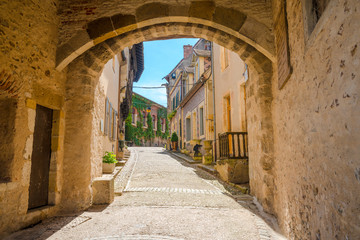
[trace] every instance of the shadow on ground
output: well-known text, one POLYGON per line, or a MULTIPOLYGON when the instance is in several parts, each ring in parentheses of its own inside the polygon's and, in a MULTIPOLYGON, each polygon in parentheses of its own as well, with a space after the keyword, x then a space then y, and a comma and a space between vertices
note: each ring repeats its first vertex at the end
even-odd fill
POLYGON ((85 211, 84 211, 69 215, 58 216, 43 220, 35 224, 31 225, 16 232, 6 237, 4 240, 44 240, 50 238, 52 235, 61 230, 74 228, 92 219, 92 218, 88 216, 83 216, 88 212, 101 212, 105 210, 109 205, 94 205, 85 211))

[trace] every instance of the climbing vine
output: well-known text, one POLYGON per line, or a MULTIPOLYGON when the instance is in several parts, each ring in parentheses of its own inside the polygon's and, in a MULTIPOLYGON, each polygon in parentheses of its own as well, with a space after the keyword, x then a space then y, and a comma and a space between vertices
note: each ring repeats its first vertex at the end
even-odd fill
POLYGON ((132 105, 130 109, 136 108, 140 118, 140 121, 136 121, 136 126, 133 125, 132 113, 130 112, 128 116, 125 121, 125 141, 132 141, 136 145, 142 145, 142 138, 146 141, 152 141, 155 137, 155 136, 159 137, 163 139, 167 139, 169 135, 169 129, 168 125, 169 123, 167 119, 167 108, 162 108, 158 109, 157 114, 157 128, 156 132, 152 129, 154 128, 151 114, 149 113, 145 119, 142 113, 154 103, 138 95, 133 94, 132 99, 132 105), (165 132, 162 132, 161 119, 165 119, 165 132), (147 122, 147 128, 143 128, 145 120, 147 122))

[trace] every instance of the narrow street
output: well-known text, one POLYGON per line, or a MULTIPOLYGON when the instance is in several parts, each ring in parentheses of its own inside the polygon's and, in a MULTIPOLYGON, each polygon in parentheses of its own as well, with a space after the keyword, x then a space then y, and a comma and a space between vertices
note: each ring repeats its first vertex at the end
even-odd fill
POLYGON ((173 157, 161 148, 131 148, 131 156, 127 163, 115 182, 115 192, 122 191, 122 195, 115 197, 115 201, 108 206, 96 206, 82 213, 70 216, 55 217, 35 226, 13 234, 7 239, 235 239, 248 239, 252 240, 281 239, 260 216, 259 212, 249 195, 237 194, 214 178, 209 174, 173 157))

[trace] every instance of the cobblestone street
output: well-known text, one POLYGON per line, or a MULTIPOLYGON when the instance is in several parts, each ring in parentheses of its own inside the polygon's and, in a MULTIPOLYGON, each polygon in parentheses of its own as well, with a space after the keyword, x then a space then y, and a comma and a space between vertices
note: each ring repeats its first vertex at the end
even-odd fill
POLYGON ((251 196, 242 194, 222 183, 208 173, 175 158, 161 148, 131 148, 131 156, 115 182, 115 191, 118 195, 113 203, 108 206, 95 206, 85 212, 70 216, 57 217, 45 221, 31 228, 26 229, 12 235, 7 239, 235 239, 262 239, 283 239, 270 226, 274 226, 272 219, 268 218, 258 210, 251 196))

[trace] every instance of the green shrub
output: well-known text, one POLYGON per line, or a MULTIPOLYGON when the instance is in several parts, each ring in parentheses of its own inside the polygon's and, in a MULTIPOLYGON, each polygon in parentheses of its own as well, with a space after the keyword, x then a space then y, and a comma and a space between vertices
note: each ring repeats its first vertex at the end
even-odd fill
POLYGON ((171 141, 172 142, 178 142, 178 137, 175 131, 173 134, 172 132, 171 141))
POLYGON ((116 156, 113 152, 108 152, 106 151, 104 156, 102 157, 103 159, 103 163, 117 163, 116 156))

